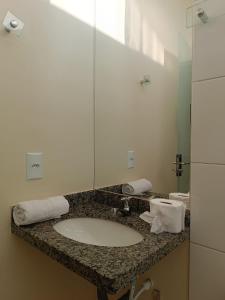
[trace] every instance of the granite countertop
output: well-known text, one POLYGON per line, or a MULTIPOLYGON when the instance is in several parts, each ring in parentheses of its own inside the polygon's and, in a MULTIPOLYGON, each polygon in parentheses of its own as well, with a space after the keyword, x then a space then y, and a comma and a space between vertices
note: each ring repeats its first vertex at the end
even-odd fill
POLYGON ((83 277, 97 286, 103 288, 107 293, 112 294, 129 285, 132 278, 149 270, 155 264, 189 238, 189 228, 187 227, 185 231, 179 234, 164 233, 157 235, 150 233, 150 225, 141 220, 136 212, 128 217, 113 216, 110 206, 93 201, 85 201, 73 207, 72 211, 60 219, 48 221, 32 225, 18 227, 12 220, 12 232, 43 252, 69 269, 83 277), (114 248, 89 245, 77 242, 64 237, 58 233, 53 229, 53 225, 65 218, 92 217, 113 220, 119 222, 137 230, 144 238, 142 242, 133 246, 114 248))

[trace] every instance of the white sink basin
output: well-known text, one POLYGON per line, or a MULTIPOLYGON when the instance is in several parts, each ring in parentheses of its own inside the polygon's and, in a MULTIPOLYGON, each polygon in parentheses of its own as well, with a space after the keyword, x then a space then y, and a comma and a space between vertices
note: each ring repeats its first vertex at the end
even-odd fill
POLYGON ((101 219, 89 218, 75 218, 62 221, 54 225, 54 229, 59 233, 64 236, 75 241, 87 244, 95 245, 99 246, 118 247, 124 247, 140 243, 143 239, 142 235, 137 232, 129 227, 116 222, 101 219))

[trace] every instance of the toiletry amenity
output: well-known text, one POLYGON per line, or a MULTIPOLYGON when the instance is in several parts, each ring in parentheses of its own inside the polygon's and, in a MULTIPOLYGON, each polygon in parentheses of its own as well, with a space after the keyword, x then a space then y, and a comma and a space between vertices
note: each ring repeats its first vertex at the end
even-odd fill
POLYGON ((13 216, 15 224, 19 226, 22 225, 26 225, 47 220, 56 218, 60 218, 63 214, 65 214, 69 212, 69 204, 67 200, 62 196, 58 196, 54 197, 48 198, 44 200, 38 200, 26 201, 18 203, 13 209, 13 216))
POLYGON ((153 221, 152 222, 151 232, 156 233, 166 232, 175 233, 180 233, 185 227, 185 215, 186 207, 184 203, 180 201, 164 199, 158 199, 152 199, 150 202, 150 213, 152 217, 154 217, 153 221))
POLYGON ((145 192, 151 191, 152 187, 152 183, 149 181, 145 179, 139 179, 139 180, 126 183, 127 184, 123 184, 122 189, 123 194, 136 195, 140 195, 145 192))
POLYGON ((174 200, 181 201, 185 204, 187 209, 190 209, 190 193, 170 193, 169 195, 169 199, 174 200))

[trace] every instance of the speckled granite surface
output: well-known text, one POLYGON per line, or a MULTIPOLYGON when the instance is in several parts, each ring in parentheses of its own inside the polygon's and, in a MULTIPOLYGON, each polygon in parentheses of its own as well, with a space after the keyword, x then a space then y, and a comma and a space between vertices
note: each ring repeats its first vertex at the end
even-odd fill
MULTIPOLYGON (((95 200, 100 203, 110 205, 108 206, 122 208, 123 204, 121 200, 121 197, 126 197, 126 195, 121 194, 113 192, 106 190, 96 190, 95 193, 95 200)), ((162 198, 168 198, 168 195, 152 193, 151 194, 147 194, 149 195, 144 197, 131 196, 133 197, 129 200, 129 205, 132 211, 135 211, 139 213, 139 214, 144 212, 145 211, 150 209, 149 205, 149 201, 148 199, 153 196, 155 197, 162 198)))
POLYGON ((157 235, 150 233, 150 225, 141 220, 138 214, 134 212, 130 217, 124 217, 112 216, 111 207, 107 205, 93 200, 94 194, 97 198, 99 193, 89 192, 89 194, 82 194, 82 201, 78 200, 76 194, 67 196, 70 202, 71 208, 70 213, 61 219, 48 221, 37 224, 27 226, 19 227, 12 222, 12 232, 42 251, 52 258, 71 270, 77 273, 97 286, 112 294, 129 284, 132 277, 147 271, 155 264, 181 244, 185 240, 189 239, 189 227, 186 231, 179 234, 174 234, 164 233, 157 235), (113 220, 129 226, 137 230, 143 235, 144 239, 141 243, 129 247, 113 248, 88 245, 73 241, 62 236, 53 229, 53 225, 63 219, 70 218, 84 217, 86 216, 113 220))

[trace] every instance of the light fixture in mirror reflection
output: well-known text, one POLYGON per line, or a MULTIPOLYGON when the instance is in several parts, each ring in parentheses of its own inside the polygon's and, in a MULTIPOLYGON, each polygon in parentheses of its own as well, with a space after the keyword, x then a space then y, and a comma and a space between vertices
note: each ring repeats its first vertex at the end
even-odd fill
POLYGON ((141 86, 144 86, 151 85, 151 79, 150 75, 144 75, 143 79, 140 81, 141 86))
POLYGON ((142 2, 138 0, 134 1, 120 0, 112 0, 108 1, 102 0, 50 0, 50 4, 71 15, 81 21, 91 26, 96 25, 96 29, 100 32, 118 42, 150 58, 150 59, 163 66, 164 64, 164 47, 152 25, 147 11, 143 14, 142 2))

